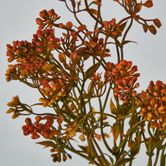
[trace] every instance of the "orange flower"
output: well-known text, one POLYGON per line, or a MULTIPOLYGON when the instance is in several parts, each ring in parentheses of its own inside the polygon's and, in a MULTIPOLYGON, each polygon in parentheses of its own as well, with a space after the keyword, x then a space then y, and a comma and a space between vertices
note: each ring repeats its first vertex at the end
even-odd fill
POLYGON ((20 103, 19 97, 18 96, 14 96, 16 97, 13 97, 12 101, 10 101, 7 105, 10 107, 15 107, 19 105, 20 103))
POLYGON ((54 117, 52 115, 48 115, 46 116, 42 116, 44 117, 38 116, 36 116, 36 120, 33 124, 30 118, 26 118, 25 121, 26 124, 22 127, 22 128, 24 135, 30 135, 31 133, 31 138, 34 139, 36 139, 40 137, 40 135, 41 135, 46 138, 51 138, 53 137, 55 132, 54 133, 54 129, 51 128, 54 122, 54 117), (41 120, 46 120, 45 124, 39 122, 43 121, 41 120))
POLYGON ((151 126, 151 127, 161 129, 159 130, 164 130, 166 129, 162 126, 165 126, 166 118, 166 92, 166 84, 160 81, 158 81, 155 83, 152 81, 151 81, 146 91, 143 91, 138 95, 141 100, 141 102, 143 106, 141 110, 141 115, 147 120, 148 120, 151 126))
POLYGON ((51 10, 46 11, 48 10, 42 10, 39 14, 40 18, 38 18, 37 17, 36 22, 39 26, 39 29, 44 29, 47 25, 50 29, 51 28, 54 26, 54 22, 60 18, 55 12, 54 9, 49 9, 51 10))
POLYGON ((121 61, 115 65, 113 64, 107 64, 107 68, 105 76, 108 78, 105 78, 111 81, 114 85, 113 89, 114 91, 114 96, 117 97, 125 103, 127 103, 130 101, 129 98, 136 95, 136 91, 134 89, 138 88, 139 87, 139 83, 136 82, 140 74, 139 73, 135 73, 137 72, 137 68, 136 66, 132 66, 132 62, 130 61, 123 60, 121 61))

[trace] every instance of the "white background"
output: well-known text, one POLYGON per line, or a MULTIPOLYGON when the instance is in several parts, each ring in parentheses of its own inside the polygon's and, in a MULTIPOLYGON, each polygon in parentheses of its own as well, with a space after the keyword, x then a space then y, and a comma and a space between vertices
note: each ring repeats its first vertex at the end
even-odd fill
MULTIPOLYGON (((72 20, 71 15, 67 13, 64 4, 56 0, 0 0, 0 77, 0 148, 0 166, 54 166, 52 165, 71 166, 75 165, 84 166, 89 164, 85 161, 77 156, 73 156, 73 160, 58 164, 52 163, 49 151, 34 143, 36 142, 27 137, 23 136, 21 129, 24 119, 12 120, 10 116, 5 113, 7 109, 6 103, 13 97, 11 96, 19 95, 26 103, 34 103, 36 100, 37 93, 16 81, 8 83, 5 80, 4 74, 8 64, 5 56, 6 44, 10 43, 14 40, 27 40, 31 41, 32 36, 37 29, 35 22, 35 18, 37 17, 40 10, 53 8, 61 15, 64 22, 72 20)), ((132 31, 129 36, 131 40, 137 41, 139 45, 130 44, 126 49, 126 59, 132 60, 138 67, 141 74, 140 80, 142 89, 146 88, 150 80, 161 80, 166 82, 166 73, 165 75, 166 67, 166 13, 165 15, 166 7, 166 0, 154 0, 155 7, 149 10, 144 10, 143 14, 150 18, 154 18, 159 17, 163 25, 156 36, 149 34, 144 34, 141 28, 138 24, 135 24, 132 31)), ((112 0, 102 0, 106 2, 104 8, 104 14, 109 19, 115 16, 120 17, 123 13, 113 5, 108 5, 112 0)), ((145 165, 146 161, 143 155, 140 155, 135 165, 145 165)), ((87 17, 84 17, 84 22, 88 22, 87 17)))

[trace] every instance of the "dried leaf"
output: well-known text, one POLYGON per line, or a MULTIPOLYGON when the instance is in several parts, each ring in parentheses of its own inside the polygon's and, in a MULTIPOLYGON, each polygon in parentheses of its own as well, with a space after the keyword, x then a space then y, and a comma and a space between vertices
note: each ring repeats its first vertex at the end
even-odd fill
POLYGON ((20 115, 18 113, 14 113, 12 116, 12 119, 15 119, 19 117, 20 115))
POLYGON ((9 108, 6 112, 7 114, 12 113, 16 110, 12 108, 9 108))
POLYGON ((120 124, 116 122, 116 124, 115 122, 113 126, 112 127, 112 132, 114 140, 114 144, 116 144, 116 142, 120 134, 120 124))
POLYGON ((111 113, 117 115, 118 113, 118 111, 115 105, 112 100, 111 98, 110 103, 110 109, 111 113))

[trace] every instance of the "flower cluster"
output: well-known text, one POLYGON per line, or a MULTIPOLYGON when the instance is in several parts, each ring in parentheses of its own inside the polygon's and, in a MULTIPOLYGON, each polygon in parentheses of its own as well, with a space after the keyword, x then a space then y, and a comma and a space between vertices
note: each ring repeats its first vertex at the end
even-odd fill
POLYGON ((9 67, 6 73, 6 79, 9 81, 13 79, 19 79, 21 80, 27 77, 32 74, 33 75, 39 71, 41 69, 45 62, 43 59, 36 54, 34 46, 30 43, 26 41, 17 41, 13 42, 13 45, 7 45, 7 56, 9 57, 8 60, 10 62, 14 60, 18 61, 17 62, 17 64, 13 64, 9 65, 9 67))
POLYGON ((91 40, 87 41, 84 42, 84 44, 86 47, 86 54, 88 54, 92 56, 95 56, 106 57, 110 56, 110 50, 106 48, 105 47, 104 39, 102 38, 97 39, 99 38, 92 38, 91 40))
POLYGON ((97 73, 95 72, 92 77, 90 77, 91 82, 90 83, 88 87, 88 95, 92 96, 90 97, 97 96, 102 96, 104 94, 106 87, 106 83, 107 83, 106 81, 102 79, 102 73, 97 73))
POLYGON ((141 92, 139 95, 140 101, 141 99, 142 106, 141 110, 141 114, 144 118, 150 122, 150 126, 154 128, 158 128, 161 130, 166 130, 166 84, 160 81, 158 81, 155 83, 152 81, 151 81, 146 91, 141 92))
POLYGON ((14 96, 16 97, 13 97, 12 101, 10 101, 7 105, 11 107, 18 107, 16 106, 20 105, 20 101, 18 96, 14 96))
POLYGON ((25 56, 31 52, 32 50, 32 44, 27 41, 15 41, 14 40, 13 45, 7 44, 7 51, 6 55, 8 56, 8 62, 10 62, 18 58, 24 57, 25 56))
POLYGON ((45 72, 47 73, 52 69, 52 65, 49 61, 53 56, 51 53, 52 50, 59 48, 60 43, 59 45, 60 40, 54 36, 54 31, 51 29, 47 29, 43 30, 38 30, 36 34, 34 34, 32 41, 32 43, 25 41, 15 41, 14 40, 13 45, 7 45, 7 51, 8 61, 10 62, 14 60, 18 63, 9 65, 9 67, 6 73, 6 79, 9 81, 13 79, 15 80, 18 79, 22 80, 34 76, 36 77, 38 75, 39 71, 43 73, 45 72))
POLYGON ((113 89, 114 93, 114 96, 117 97, 125 103, 128 103, 130 98, 130 96, 135 96, 136 94, 135 88, 138 88, 139 84, 139 83, 136 82, 140 74, 138 73, 137 72, 137 66, 132 66, 132 62, 130 61, 123 60, 121 61, 115 65, 112 63, 107 63, 107 70, 105 74, 105 77, 111 81, 114 85, 113 89))
POLYGON ((104 29, 106 34, 112 37, 112 38, 116 38, 120 36, 121 36, 122 32, 124 27, 123 28, 124 24, 120 25, 121 24, 116 23, 116 19, 114 17, 112 20, 108 21, 104 21, 103 24, 104 29))
POLYGON ((44 107, 49 106, 51 105, 57 101, 59 101, 63 96, 64 98, 69 90, 69 86, 65 82, 65 80, 58 79, 55 81, 49 81, 45 79, 41 81, 41 93, 46 97, 44 98, 40 98, 40 103, 41 101, 44 107))
POLYGON ((106 20, 101 13, 102 5, 105 1, 99 0, 94 0, 90 2, 87 0, 79 1, 81 0, 58 0, 63 2, 77 21, 77 25, 70 21, 63 23, 58 20, 60 18, 53 9, 49 10, 42 10, 36 20, 38 28, 31 41, 15 41, 11 44, 7 44, 7 52, 8 62, 11 62, 6 73, 6 81, 17 80, 35 89, 40 93, 39 102, 29 105, 21 102, 17 96, 8 103, 9 109, 6 113, 12 113, 12 118, 14 119, 20 116, 35 116, 34 120, 26 118, 22 129, 25 136, 29 135, 33 140, 41 137, 45 140, 37 143, 43 146, 51 148, 52 156, 54 162, 66 161, 70 156, 69 151, 81 156, 89 161, 89 163, 99 166, 126 164, 132 165, 133 160, 139 151, 142 143, 145 143, 149 160, 148 164, 153 162, 152 154, 156 154, 155 165, 157 164, 157 156, 164 160, 164 143, 166 128, 166 84, 160 81, 155 82, 151 81, 147 90, 137 94, 136 88, 140 87, 137 80, 140 75, 136 66, 130 61, 125 60, 124 46, 132 41, 126 38, 134 22, 139 23, 143 28, 144 32, 150 31, 152 34, 156 34, 158 28, 160 28, 161 24, 159 19, 146 19, 142 18, 140 12, 143 7, 149 8, 153 6, 153 0, 113 0, 117 3, 127 12, 127 16, 117 21, 115 18, 106 20), (79 16, 81 12, 89 14, 94 22, 90 25, 85 25, 79 16), (51 113, 47 112, 39 113, 33 111, 35 106, 48 107, 51 113), (110 49, 112 52, 112 46, 115 47, 118 63, 112 63, 110 49), (77 145, 72 144, 78 139, 81 141, 85 141, 83 145, 80 141, 77 145), (60 29, 61 35, 56 35, 56 29, 60 29), (105 148, 100 147, 99 141, 104 144, 105 148), (111 128, 111 134, 106 134, 107 130, 111 128), (147 126, 149 135, 144 132, 147 126), (106 140, 111 136, 111 142, 106 140), (151 141, 147 136, 151 135, 151 141))
POLYGON ((52 29, 45 29, 43 30, 38 30, 33 36, 32 43, 35 48, 35 50, 36 52, 41 54, 41 52, 43 56, 49 55, 51 51, 57 48, 59 48, 60 44, 59 45, 60 39, 55 37, 54 30, 52 29))
POLYGON ((17 80, 19 76, 18 77, 15 73, 17 72, 16 67, 17 69, 17 65, 10 65, 12 64, 8 65, 8 68, 5 74, 6 78, 7 81, 16 80, 17 80))
POLYGON ((34 55, 35 56, 31 55, 30 55, 28 56, 19 60, 21 61, 18 64, 10 65, 6 73, 6 79, 9 81, 13 79, 14 80, 18 80, 16 79, 22 80, 28 78, 29 76, 33 77, 31 76, 36 76, 39 70, 41 70, 45 63, 46 62, 42 59, 34 55))
POLYGON ((48 10, 42 10, 39 14, 40 18, 38 18, 37 17, 36 22, 39 26, 38 28, 40 29, 44 29, 45 27, 52 28, 54 26, 54 22, 60 18, 55 12, 54 9, 49 9, 51 10, 46 11, 48 10))
POLYGON ((57 147, 56 152, 57 153, 52 154, 51 157, 53 158, 53 162, 61 162, 62 160, 65 161, 69 158, 70 160, 72 158, 70 154, 69 154, 65 152, 66 151, 62 152, 59 147, 59 150, 57 147))
POLYGON ((28 135, 31 134, 31 138, 34 139, 36 139, 40 137, 41 134, 44 138, 52 138, 55 134, 54 130, 55 131, 57 130, 52 129, 52 126, 54 122, 54 117, 52 115, 48 115, 46 116, 42 116, 44 117, 38 116, 36 116, 36 120, 33 124, 30 118, 26 118, 25 121, 26 124, 22 127, 22 128, 24 135, 28 135), (40 122, 43 120, 47 121, 44 124, 40 122))
POLYGON ((19 117, 19 108, 17 107, 19 107, 21 103, 19 97, 17 96, 13 97, 12 99, 7 105, 10 107, 7 111, 8 114, 12 113, 13 114, 12 117, 13 119, 17 119, 15 118, 19 117))

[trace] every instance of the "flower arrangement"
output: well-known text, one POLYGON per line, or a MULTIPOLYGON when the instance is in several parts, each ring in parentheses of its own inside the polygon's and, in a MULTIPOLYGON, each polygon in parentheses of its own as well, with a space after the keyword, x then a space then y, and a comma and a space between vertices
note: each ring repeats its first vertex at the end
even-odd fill
POLYGON ((16 95, 8 104, 9 108, 7 112, 11 114, 13 119, 23 116, 27 116, 25 123, 22 127, 23 134, 34 139, 42 138, 43 140, 37 143, 50 149, 53 162, 61 162, 72 158, 71 154, 74 153, 89 161, 88 162, 97 166, 132 166, 135 159, 139 153, 142 146, 146 146, 147 166, 165 166, 166 160, 166 156, 165 152, 166 146, 166 84, 161 81, 150 82, 146 90, 138 92, 139 83, 137 80, 140 75, 136 66, 130 61, 125 59, 124 47, 133 41, 128 40, 127 36, 134 23, 137 22, 143 28, 144 32, 149 32, 155 35, 162 24, 158 18, 152 19, 143 18, 139 12, 144 8, 149 8, 153 7, 153 0, 142 1, 136 0, 111 0, 121 6, 128 15, 120 20, 113 18, 106 20, 102 17, 102 10, 103 0, 69 0, 58 0, 63 2, 67 8, 74 16, 76 24, 71 22, 63 23, 60 21, 60 17, 53 9, 49 10, 42 10, 36 20, 38 27, 38 31, 34 34, 31 42, 25 41, 15 41, 11 44, 7 44, 7 55, 9 64, 6 74, 7 81, 18 80, 26 85, 39 91, 41 96, 38 103, 31 104, 26 104, 16 95), (87 13, 94 22, 92 26, 85 25, 78 16, 87 13), (113 63, 111 56, 117 56, 117 62, 113 63), (56 35, 55 30, 59 29, 62 33, 60 36, 56 35), (113 47, 116 51, 116 55, 111 54, 113 47))

